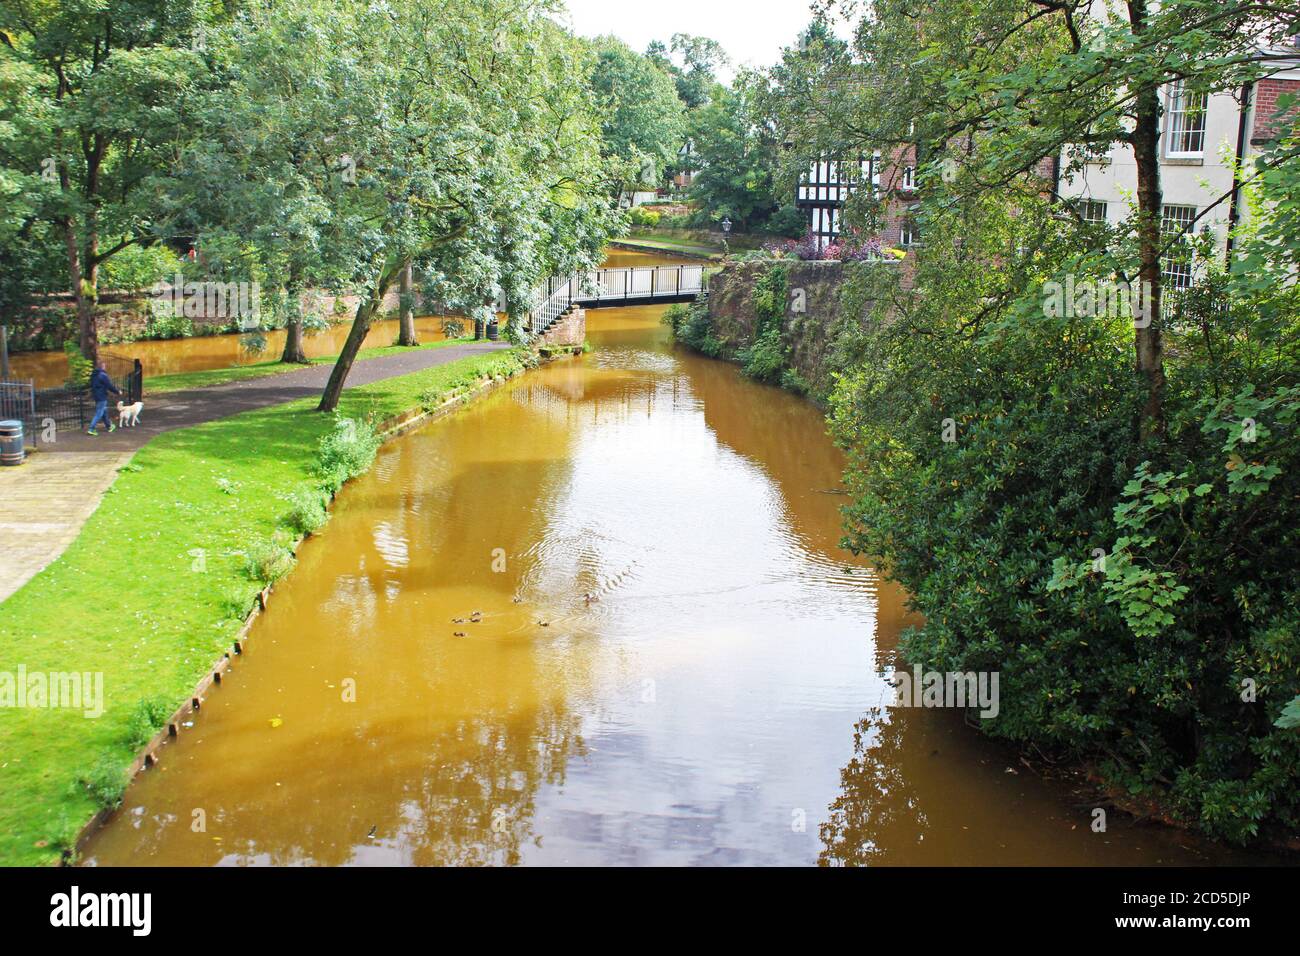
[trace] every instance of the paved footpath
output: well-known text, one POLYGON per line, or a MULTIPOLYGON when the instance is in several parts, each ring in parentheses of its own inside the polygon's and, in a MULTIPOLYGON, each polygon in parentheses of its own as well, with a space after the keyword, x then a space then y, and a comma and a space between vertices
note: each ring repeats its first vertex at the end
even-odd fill
MULTIPOLYGON (((133 453, 158 434, 255 409, 321 395, 333 366, 319 365, 260 378, 149 397, 146 384, 145 407, 138 426, 90 437, 82 432, 58 434, 56 442, 43 444, 19 467, 0 467, 0 602, 8 597, 62 553, 73 540, 133 453)), ((478 342, 432 349, 423 349, 356 361, 348 378, 348 388, 447 364, 462 358, 511 348, 507 343, 478 342)))

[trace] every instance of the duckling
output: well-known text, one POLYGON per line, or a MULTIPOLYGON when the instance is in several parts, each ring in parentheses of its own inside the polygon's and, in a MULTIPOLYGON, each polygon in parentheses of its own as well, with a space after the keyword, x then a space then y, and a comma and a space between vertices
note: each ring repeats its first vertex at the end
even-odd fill
POLYGON ((470 615, 469 622, 472 623, 477 623, 481 622, 483 616, 481 611, 475 611, 470 615))
POLYGON ((462 638, 467 636, 465 632, 461 631, 455 631, 453 636, 458 638, 462 638))
POLYGON ((549 622, 539 620, 538 623, 541 627, 547 627, 549 626, 549 622))
POLYGON ((584 601, 586 605, 590 606, 590 605, 599 601, 599 597, 593 593, 584 594, 584 601))

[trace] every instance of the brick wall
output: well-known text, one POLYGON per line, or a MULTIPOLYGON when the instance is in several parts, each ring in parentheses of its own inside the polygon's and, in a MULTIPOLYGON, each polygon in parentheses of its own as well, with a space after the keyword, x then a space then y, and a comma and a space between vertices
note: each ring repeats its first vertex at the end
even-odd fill
POLYGON ((1284 94, 1300 94, 1300 80, 1270 78, 1257 82, 1254 92, 1254 123, 1250 141, 1252 145, 1260 145, 1274 140, 1292 128, 1300 114, 1300 107, 1293 107, 1284 113, 1278 110, 1278 98, 1284 94))
POLYGON ((549 346, 582 345, 586 338, 586 314, 585 309, 574 307, 559 318, 552 328, 540 337, 536 344, 540 346, 549 346))

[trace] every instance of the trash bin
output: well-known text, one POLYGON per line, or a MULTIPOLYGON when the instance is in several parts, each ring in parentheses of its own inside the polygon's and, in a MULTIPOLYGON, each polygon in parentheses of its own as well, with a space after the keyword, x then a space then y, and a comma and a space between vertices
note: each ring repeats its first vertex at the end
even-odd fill
POLYGON ((497 319, 493 319, 486 324, 486 328, 485 330, 487 339, 493 341, 497 341, 499 337, 499 327, 497 319))
POLYGON ((0 466, 13 466, 20 465, 25 459, 24 441, 24 429, 23 422, 19 420, 5 420, 0 422, 0 466))

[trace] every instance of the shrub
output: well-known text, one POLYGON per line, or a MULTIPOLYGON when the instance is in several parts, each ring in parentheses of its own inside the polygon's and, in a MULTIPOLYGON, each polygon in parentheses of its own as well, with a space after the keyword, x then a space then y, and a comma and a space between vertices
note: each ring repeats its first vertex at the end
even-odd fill
POLYGON ((780 383, 781 387, 798 395, 807 395, 810 390, 810 385, 798 372, 793 369, 787 368, 782 371, 780 378, 780 383))
POLYGON ((315 532, 327 522, 328 516, 325 498, 321 491, 314 489, 302 489, 289 496, 290 507, 282 519, 282 523, 298 535, 308 535, 315 532))
POLYGON ((450 339, 462 338, 466 335, 467 323, 464 319, 457 317, 443 317, 441 324, 441 331, 445 338, 450 339))
POLYGON ((195 330, 193 321, 183 315, 178 315, 163 311, 155 311, 151 316, 143 338, 159 340, 191 337, 195 335, 195 330))
POLYGON ((256 592, 250 593, 247 589, 233 588, 226 591, 221 601, 221 608, 226 618, 242 621, 248 617, 256 600, 256 592))
POLYGON ((755 336, 751 345, 740 356, 745 374, 759 381, 773 383, 780 382, 787 357, 787 349, 782 336, 788 293, 788 275, 784 266, 774 266, 766 271, 754 284, 753 305, 755 336))
POLYGON ((746 349, 741 354, 744 373, 755 380, 768 383, 775 383, 781 380, 786 357, 786 348, 783 342, 780 327, 774 326, 767 329, 746 349))
POLYGON ((665 311, 663 321, 671 327, 675 341, 708 357, 715 358, 722 356, 723 348, 715 334, 705 297, 701 297, 688 305, 674 305, 665 311))
POLYGON ((137 748, 148 742, 163 726, 174 709, 165 698, 155 696, 138 701, 127 722, 127 742, 132 748, 137 748))
POLYGON ((121 804, 128 783, 127 768, 118 759, 106 756, 100 759, 91 769, 81 776, 80 782, 86 788, 96 805, 105 809, 113 809, 121 804))
POLYGON ((661 217, 659 212, 647 209, 640 206, 634 206, 628 213, 629 220, 631 224, 637 226, 652 227, 656 226, 660 223, 661 217))
POLYGON ((244 570, 250 579, 262 585, 271 584, 281 579, 291 571, 295 563, 295 559, 285 535, 278 530, 271 540, 257 541, 248 546, 244 555, 244 570))
POLYGON ((149 246, 128 245, 104 262, 103 288, 118 291, 135 291, 148 289, 162 281, 171 279, 180 272, 183 264, 181 259, 165 245, 160 243, 149 246))
MULTIPOLYGON (((1177 816, 1217 838, 1244 843, 1265 832, 1300 828, 1300 734, 1274 725, 1286 704, 1300 692, 1300 586, 1294 578, 1294 556, 1300 549, 1300 459, 1296 441, 1300 394, 1287 371, 1219 361, 1220 377, 1211 383, 1191 359, 1196 339, 1215 334, 1196 328, 1174 347, 1164 436, 1143 440, 1134 422, 1143 400, 1131 370, 1131 323, 1101 318, 1053 319, 1016 312, 968 332, 947 325, 946 302, 931 300, 920 317, 905 313, 862 333, 857 359, 844 369, 831 398, 832 432, 848 454, 848 544, 860 553, 882 556, 882 568, 907 588, 926 622, 906 632, 899 647, 905 660, 933 671, 999 671, 1001 712, 981 728, 1039 751, 1094 761, 1113 786, 1154 797, 1177 816), (1252 442, 1242 439, 1247 421, 1257 423, 1252 442)), ((1240 317, 1217 313, 1233 336, 1247 335, 1240 317)))
POLYGON ((366 421, 338 418, 335 429, 321 439, 317 453, 316 471, 328 492, 335 493, 349 480, 365 472, 373 462, 381 439, 372 424, 366 421))

